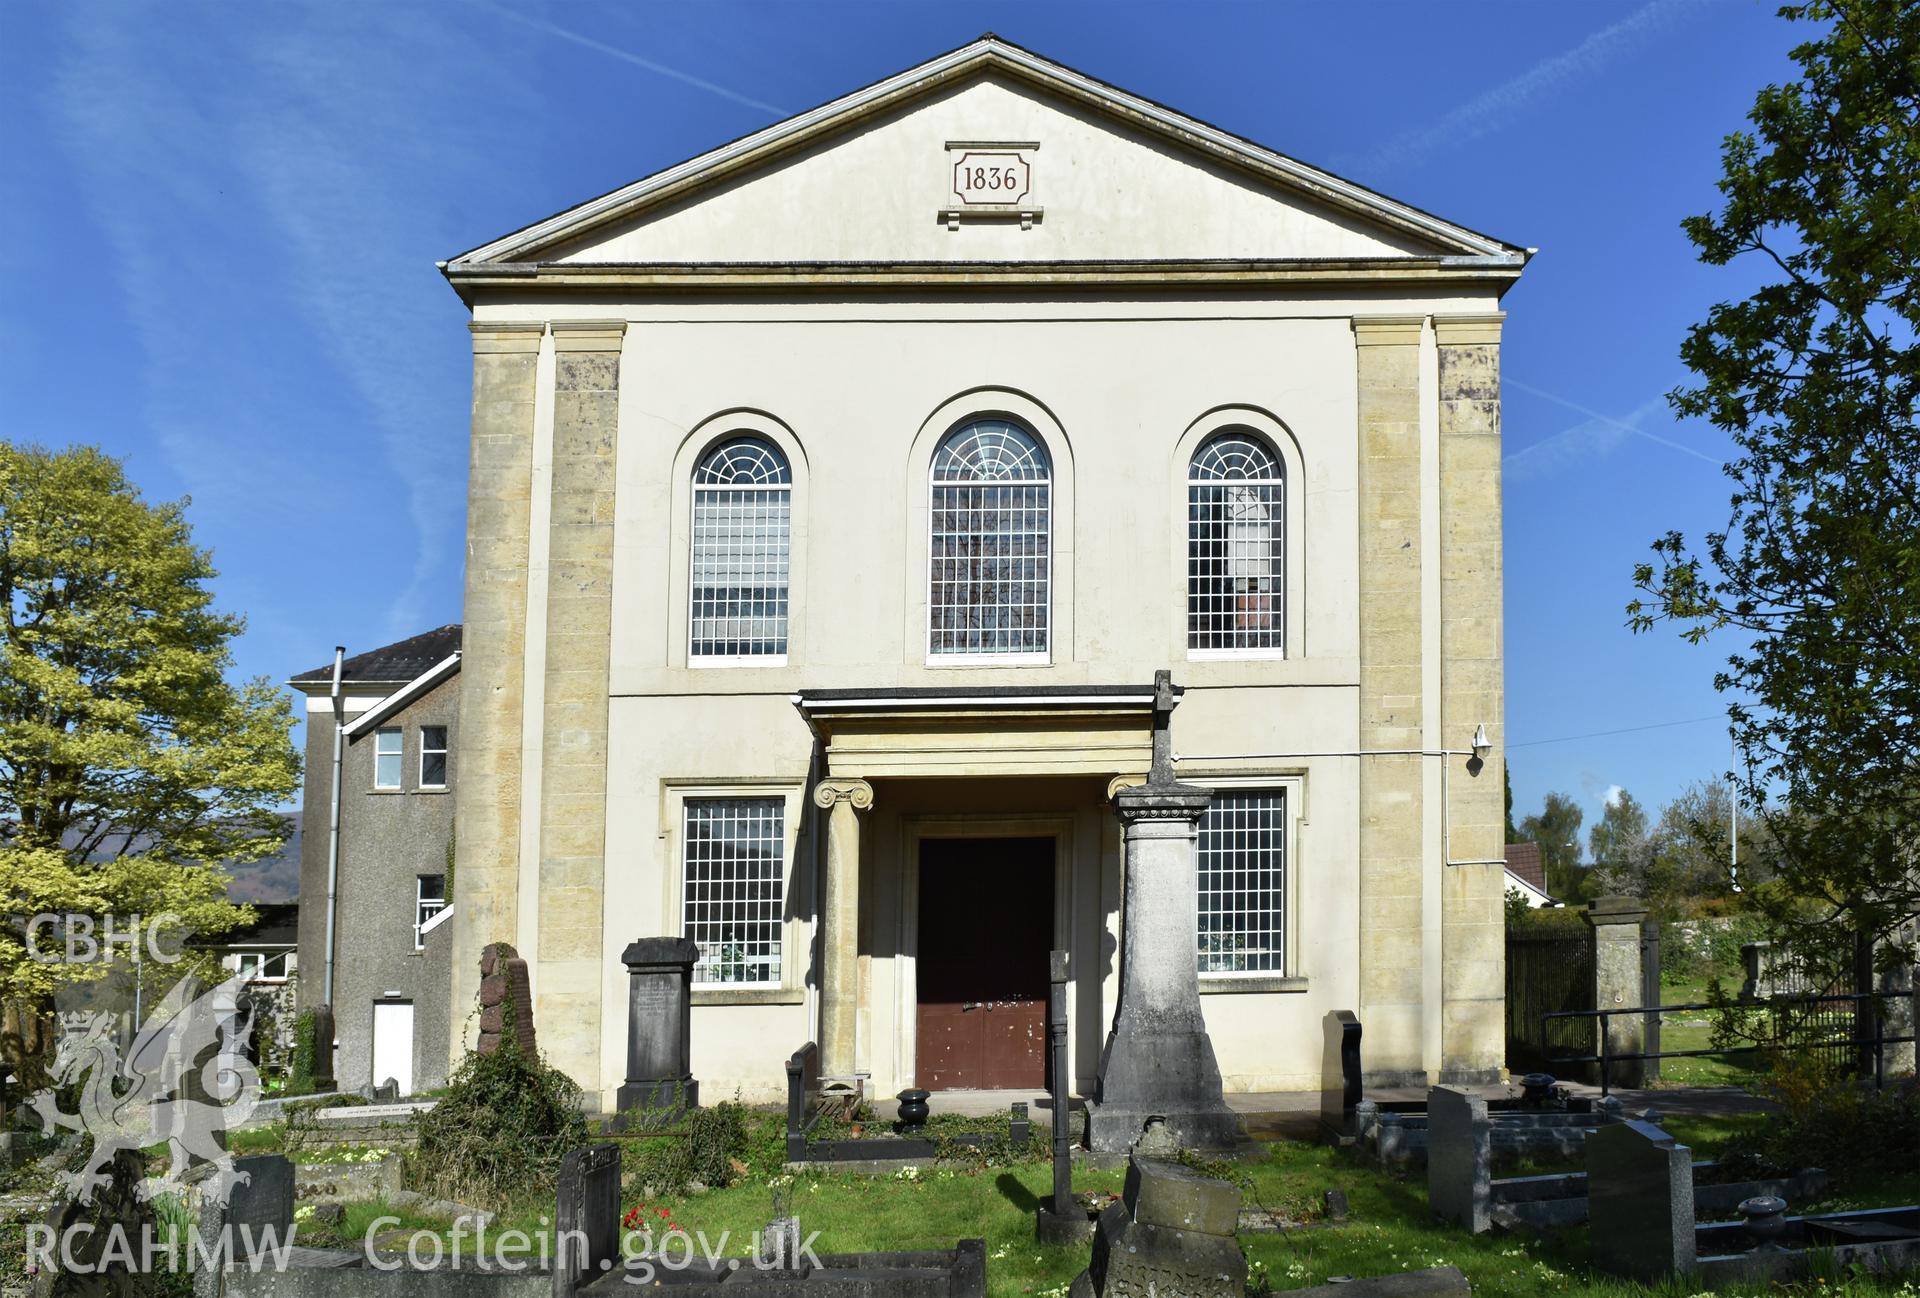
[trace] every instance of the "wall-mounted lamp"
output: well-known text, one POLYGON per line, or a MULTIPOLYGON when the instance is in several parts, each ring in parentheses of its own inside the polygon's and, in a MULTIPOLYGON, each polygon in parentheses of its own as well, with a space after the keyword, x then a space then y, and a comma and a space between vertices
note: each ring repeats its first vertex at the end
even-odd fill
POLYGON ((1484 722, 1477 725, 1471 741, 1471 747, 1474 759, 1484 761, 1490 752, 1492 746, 1485 729, 1484 722))

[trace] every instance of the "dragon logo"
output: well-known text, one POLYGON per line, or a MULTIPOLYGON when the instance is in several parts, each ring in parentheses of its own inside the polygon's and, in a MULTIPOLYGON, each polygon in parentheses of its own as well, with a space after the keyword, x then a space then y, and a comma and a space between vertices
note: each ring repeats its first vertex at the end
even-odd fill
MULTIPOLYGON (((106 1169, 117 1153, 167 1142, 172 1160, 162 1182, 177 1188, 198 1162, 213 1165, 201 1189, 202 1200, 224 1205, 247 1174, 234 1172, 232 1155, 221 1146, 220 1133, 245 1121, 258 1103, 261 1089, 259 1073, 241 1050, 251 1028, 252 1013, 243 994, 252 976, 244 973, 205 991, 192 975, 181 979, 137 1031, 122 1061, 112 1012, 70 1015, 52 1067, 55 1085, 79 1084, 77 1113, 62 1112, 52 1087, 35 1093, 30 1103, 49 1135, 63 1129, 88 1135, 93 1145, 86 1165, 78 1172, 60 1174, 64 1189, 81 1203, 91 1203, 95 1191, 110 1185, 106 1169)), ((150 1181, 139 1189, 140 1198, 149 1198, 154 1188, 150 1181)))

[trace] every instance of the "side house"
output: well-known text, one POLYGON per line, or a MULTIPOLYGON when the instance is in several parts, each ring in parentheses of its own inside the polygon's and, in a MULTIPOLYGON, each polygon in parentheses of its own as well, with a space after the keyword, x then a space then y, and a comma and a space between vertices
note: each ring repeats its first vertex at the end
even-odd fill
POLYGON ((453 848, 453 792, 459 769, 454 757, 462 628, 450 624, 343 660, 336 713, 333 663, 299 674, 289 684, 306 696, 307 730, 298 950, 300 1009, 331 1001, 335 1016, 335 1077, 344 1091, 396 1080, 405 1095, 444 1084, 449 1056, 449 931, 444 921, 453 848), (336 728, 340 737, 340 791, 337 834, 331 830, 336 728))

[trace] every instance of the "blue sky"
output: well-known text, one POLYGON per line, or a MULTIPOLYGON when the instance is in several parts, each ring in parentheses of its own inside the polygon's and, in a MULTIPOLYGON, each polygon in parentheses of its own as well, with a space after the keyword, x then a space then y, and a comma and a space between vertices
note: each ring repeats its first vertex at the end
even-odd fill
POLYGON ((1543 250, 1505 305, 1508 718, 1517 814, 1558 788, 1585 800, 1590 823, 1613 784, 1656 804, 1730 761, 1713 675, 1725 652, 1623 629, 1631 567, 1669 527, 1694 535, 1725 519, 1724 439, 1706 426, 1677 424, 1662 397, 1684 378, 1676 347, 1712 302, 1744 292, 1747 273, 1699 266, 1677 222, 1712 205, 1720 138, 1739 126, 1758 86, 1789 76, 1796 31, 1750 0, 1526 4, 625 4, 436 0, 165 4, 0 2, 0 111, 6 124, 0 233, 0 410, 10 439, 95 443, 122 457, 151 499, 190 495, 198 540, 215 550, 221 604, 249 615, 237 667, 278 680, 324 661, 337 640, 359 650, 459 617, 470 360, 462 307, 434 269, 435 261, 993 30, 1060 61, 1475 228, 1543 250))

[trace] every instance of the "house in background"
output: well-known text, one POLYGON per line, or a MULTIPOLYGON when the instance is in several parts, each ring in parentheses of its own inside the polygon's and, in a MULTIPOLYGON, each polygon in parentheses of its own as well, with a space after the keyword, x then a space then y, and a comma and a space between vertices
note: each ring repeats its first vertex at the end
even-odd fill
POLYGON ((335 885, 329 902, 330 810, 334 769, 333 664, 299 674, 289 684, 306 696, 307 728, 298 954, 300 1009, 331 1000, 335 1022, 335 1075, 343 1091, 398 1080, 402 1095, 433 1089, 447 1078, 450 975, 448 929, 444 926, 458 764, 454 761, 462 627, 449 625, 343 660, 340 686, 341 772, 335 885))
POLYGON ((1318 1090, 1327 1012, 1359 1013, 1372 1083, 1488 1082, 1505 1062, 1500 307, 1529 250, 1434 216, 989 36, 450 259, 442 270, 469 308, 474 369, 470 458, 454 971, 464 988, 485 945, 511 941, 528 962, 541 1047, 604 1108, 615 1104, 628 1053, 626 944, 651 935, 693 939, 692 1072, 712 1092, 778 1097, 787 1055, 816 1040, 823 1074, 886 1096, 901 1088, 1040 1087, 1050 949, 1070 953, 1070 1087, 1095 1094, 1127 945, 1117 791, 1148 774, 1160 668, 1184 688, 1172 725, 1177 775, 1213 793, 1198 834, 1193 953, 1211 1047, 1228 1091, 1318 1090))
POLYGON ((1552 897, 1548 891, 1544 864, 1538 844, 1533 842, 1519 842, 1505 844, 1506 882, 1509 890, 1521 892, 1530 908, 1559 907, 1561 902, 1552 897))
POLYGON ((253 902, 257 919, 251 924, 222 935, 217 942, 222 966, 229 975, 247 975, 249 998, 256 1008, 252 1057, 257 1064, 266 1055, 286 1060, 292 1042, 298 969, 297 940, 300 907, 297 902, 253 902), (271 1042, 263 1038, 263 1029, 272 1033, 271 1042))

